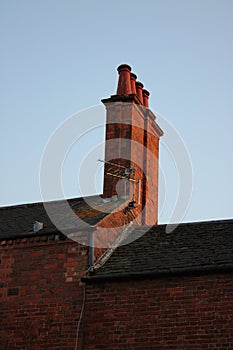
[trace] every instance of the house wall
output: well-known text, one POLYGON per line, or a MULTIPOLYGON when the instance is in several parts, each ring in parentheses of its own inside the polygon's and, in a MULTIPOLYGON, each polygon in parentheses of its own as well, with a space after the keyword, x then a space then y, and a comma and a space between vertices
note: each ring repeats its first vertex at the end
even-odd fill
MULTIPOLYGON (((74 350, 78 322, 83 302, 83 284, 80 280, 88 265, 88 248, 68 239, 61 242, 58 236, 50 236, 2 242, 0 246, 0 275, 0 349, 4 350, 53 349, 74 350)), ((82 342, 80 332, 78 344, 82 342)))
POLYGON ((51 349, 69 350, 82 349, 132 349, 136 350, 153 349, 177 350, 188 349, 233 349, 233 279, 230 273, 189 276, 166 277, 137 280, 95 282, 84 284, 80 280, 88 266, 89 248, 69 240, 60 241, 58 236, 49 236, 1 242, 0 315, 0 349, 6 350, 51 349), (83 304, 84 310, 78 335, 77 348, 75 348, 78 325, 83 304))
POLYGON ((92 349, 132 349, 136 350, 155 349, 171 350, 194 349, 233 349, 233 282, 232 273, 187 277, 178 276, 130 281, 113 281, 89 284, 86 288, 86 296, 85 313, 83 321, 84 334, 83 343, 83 349, 87 350, 92 349))

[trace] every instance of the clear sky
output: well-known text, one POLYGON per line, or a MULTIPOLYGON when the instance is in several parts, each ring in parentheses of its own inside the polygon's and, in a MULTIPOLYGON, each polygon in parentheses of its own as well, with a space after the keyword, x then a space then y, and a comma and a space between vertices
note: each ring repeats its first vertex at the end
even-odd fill
MULTIPOLYGON (((233 142, 233 65, 233 0, 140 0, 122 1, 100 0, 96 1, 62 0, 37 1, 27 0, 1 0, 0 5, 0 113, 1 121, 0 136, 1 164, 0 181, 1 191, 0 206, 41 201, 39 181, 40 163, 44 148, 54 130, 71 115, 99 103, 102 98, 107 98, 116 91, 117 76, 116 67, 122 63, 128 63, 150 92, 150 106, 154 113, 158 112, 172 124, 181 137, 189 153, 193 170, 193 195, 184 221, 208 220, 233 217, 233 162, 232 158, 233 142)), ((64 180, 65 196, 70 197, 80 196, 75 179, 78 164, 88 151, 103 139, 103 128, 74 147, 67 159, 67 166, 64 170, 64 180)), ((176 168, 162 143, 160 158, 162 170, 166 181, 166 198, 163 211, 160 216, 160 222, 168 222, 177 194, 177 177, 176 168)), ((101 178, 95 191, 101 193, 101 178)), ((96 160, 95 167, 100 167, 96 160)))

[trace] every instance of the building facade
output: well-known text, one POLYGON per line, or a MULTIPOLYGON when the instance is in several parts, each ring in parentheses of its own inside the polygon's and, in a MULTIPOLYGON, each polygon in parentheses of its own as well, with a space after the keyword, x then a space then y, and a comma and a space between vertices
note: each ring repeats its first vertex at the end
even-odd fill
POLYGON ((137 350, 152 349, 233 349, 233 220, 227 220, 180 224, 172 233, 166 233, 165 225, 158 225, 158 174, 159 140, 163 133, 156 122, 156 118, 149 108, 149 93, 126 64, 118 66, 119 78, 116 94, 102 101, 106 108, 106 137, 104 183, 102 196, 69 199, 68 202, 73 214, 67 218, 64 213, 64 200, 50 203, 65 229, 61 231, 53 224, 42 203, 29 204, 0 208, 0 262, 1 266, 0 291, 0 348, 4 350, 53 349, 66 350, 113 349, 133 349, 137 350), (83 224, 76 224, 75 217, 81 217, 83 224))

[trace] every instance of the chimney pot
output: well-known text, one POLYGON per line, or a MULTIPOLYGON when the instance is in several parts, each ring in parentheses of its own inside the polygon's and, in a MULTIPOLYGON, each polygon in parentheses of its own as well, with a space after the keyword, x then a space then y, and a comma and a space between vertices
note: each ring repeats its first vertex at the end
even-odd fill
POLYGON ((143 94, 142 90, 143 88, 143 84, 141 82, 137 81, 136 83, 136 87, 137 95, 141 103, 142 105, 143 103, 143 94))
POLYGON ((149 106, 149 97, 150 93, 146 90, 144 89, 142 90, 143 94, 143 102, 144 106, 148 108, 149 106))
POLYGON ((117 69, 119 73, 119 77, 117 91, 117 95, 126 94, 130 94, 132 93, 131 86, 131 81, 130 76, 131 68, 130 66, 126 64, 121 64, 117 69))
POLYGON ((136 94, 136 84, 137 76, 133 73, 130 74, 131 84, 131 89, 133 94, 136 94))

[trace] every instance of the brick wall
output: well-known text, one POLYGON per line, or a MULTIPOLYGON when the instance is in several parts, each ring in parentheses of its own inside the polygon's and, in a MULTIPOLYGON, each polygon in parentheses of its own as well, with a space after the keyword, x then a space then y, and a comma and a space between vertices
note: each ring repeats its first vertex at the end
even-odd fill
MULTIPOLYGON (((79 334, 77 349, 107 349, 111 350, 122 349, 132 349, 136 350, 153 349, 177 350, 188 349, 233 349, 233 283, 232 274, 228 274, 214 274, 195 276, 182 276, 137 280, 96 282, 87 284, 85 289, 85 306, 79 334)), ((79 280, 88 266, 88 248, 70 240, 60 241, 57 235, 5 242, 1 243, 0 316, 0 348, 4 350, 53 349, 74 350, 78 323, 83 303, 84 284, 79 280)))
POLYGON ((188 349, 233 349, 233 280, 231 274, 217 274, 204 276, 186 277, 157 278, 152 280, 120 281, 96 283, 87 285, 84 324, 84 330, 83 349, 87 350, 92 349, 132 349, 136 350, 155 349, 177 350, 188 349))
MULTIPOLYGON (((74 350, 77 326, 83 301, 83 285, 80 279, 88 265, 88 248, 69 240, 60 241, 57 235, 27 239, 21 239, 5 242, 1 242, 0 271, 1 276, 0 281, 0 349, 4 350, 53 349, 74 350)), ((80 332, 79 343, 78 349, 80 350, 81 336, 80 332)))
MULTIPOLYGON (((137 183, 129 182, 125 194, 129 195, 129 200, 135 200, 138 209, 134 211, 139 223, 150 225, 157 224, 158 218, 158 164, 160 131, 156 129, 158 127, 154 120, 154 116, 151 111, 133 103, 119 102, 112 102, 110 98, 105 104, 107 112, 106 137, 105 160, 127 167, 133 166, 136 170, 134 175, 136 180, 141 180, 140 188, 137 183)), ((120 178, 108 174, 114 172, 121 171, 121 168, 115 167, 110 164, 105 164, 103 198, 110 198, 114 195, 119 194, 117 187, 119 183, 124 181, 120 178)), ((124 194, 124 184, 122 184, 121 194, 124 194)))

